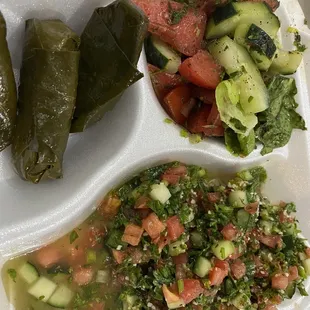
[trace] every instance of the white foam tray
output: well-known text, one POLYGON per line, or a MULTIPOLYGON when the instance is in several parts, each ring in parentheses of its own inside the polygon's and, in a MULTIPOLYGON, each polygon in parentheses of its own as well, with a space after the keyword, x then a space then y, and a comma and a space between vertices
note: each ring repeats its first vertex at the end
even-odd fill
MULTIPOLYGON (((104 120, 83 133, 71 135, 64 161, 64 179, 35 185, 22 181, 14 172, 11 162, 9 148, 0 154, 0 267, 8 259, 52 241, 66 233, 84 220, 91 213, 107 191, 142 169, 171 160, 176 160, 203 166, 219 173, 234 172, 242 168, 261 164, 265 166, 269 176, 265 192, 268 197, 275 201, 283 200, 296 202, 298 209, 297 215, 304 235, 310 239, 310 132, 295 131, 289 145, 266 156, 260 156, 258 149, 245 159, 236 158, 230 155, 219 141, 210 139, 196 145, 191 145, 187 139, 180 137, 180 130, 178 126, 164 123, 166 115, 154 95, 148 74, 145 57, 142 55, 138 68, 145 73, 145 77, 128 90, 114 110, 105 115, 104 120)), ((17 80, 21 59, 24 23, 25 19, 33 17, 42 18, 60 18, 71 26, 75 31, 81 32, 95 7, 105 5, 112 1, 88 0, 0 0, 0 8, 6 19, 8 27, 8 38, 17 80)), ((281 7, 277 12, 282 22, 282 39, 285 46, 291 48, 292 38, 287 35, 286 30, 288 26, 297 26, 301 31, 303 41, 310 47, 310 31, 304 24, 304 17, 297 0, 281 0, 281 7)), ((309 104, 310 82, 310 49, 305 54, 303 64, 295 77, 299 91, 297 99, 300 104, 299 110, 310 129, 310 109, 309 104)), ((283 304, 279 309, 310 309, 310 297, 304 298, 296 295, 293 300, 283 304)), ((14 309, 8 304, 1 282, 0 285, 0 310, 14 309)))

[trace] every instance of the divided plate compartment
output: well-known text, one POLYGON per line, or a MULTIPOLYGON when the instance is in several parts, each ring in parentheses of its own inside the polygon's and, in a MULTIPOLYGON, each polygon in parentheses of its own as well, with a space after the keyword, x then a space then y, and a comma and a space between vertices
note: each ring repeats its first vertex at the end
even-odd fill
MULTIPOLYGON (((310 240, 310 137, 310 132, 294 131, 289 145, 265 156, 260 155, 261 146, 246 158, 236 158, 229 154, 221 140, 217 139, 208 139, 194 145, 180 135, 181 128, 177 125, 164 123, 167 116, 155 96, 147 70, 145 55, 142 53, 138 68, 145 74, 144 78, 128 89, 114 109, 106 114, 103 120, 83 133, 71 135, 64 159, 64 179, 49 181, 36 185, 23 181, 14 172, 9 148, 0 154, 0 268, 6 260, 51 242, 73 229, 90 215, 108 191, 145 168, 173 160, 204 166, 210 171, 221 174, 233 173, 241 169, 262 164, 268 171, 268 180, 263 193, 273 201, 294 201, 297 205, 297 216, 304 236, 310 240)), ((60 18, 80 34, 95 7, 108 5, 111 1, 89 0, 1 0, 0 9, 6 18, 8 30, 8 39, 17 80, 21 61, 24 23, 25 19, 33 17, 42 18, 60 18)), ((286 32, 289 25, 299 29, 304 43, 310 47, 310 31, 304 23, 304 16, 297 0, 282 0, 277 13, 282 21, 281 36, 283 44, 286 48, 292 48, 292 35, 286 32)), ((297 101, 300 105, 298 110, 305 119, 310 131, 310 109, 309 103, 310 85, 310 51, 306 50, 302 65, 295 76, 298 89, 297 101)), ((310 297, 303 298, 297 294, 293 299, 282 304, 278 309, 310 309, 310 297)), ((8 302, 1 282, 0 285, 0 310, 13 309, 8 302)), ((310 290, 310 280, 305 287, 310 290)))

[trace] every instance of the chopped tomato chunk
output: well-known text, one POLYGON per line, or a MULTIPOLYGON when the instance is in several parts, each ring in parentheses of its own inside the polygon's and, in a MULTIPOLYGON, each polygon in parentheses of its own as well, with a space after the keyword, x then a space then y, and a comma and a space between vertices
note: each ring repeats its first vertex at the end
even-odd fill
POLYGON ((168 236, 171 241, 175 241, 176 240, 184 233, 185 229, 178 216, 173 216, 168 219, 166 223, 167 225, 168 236))
POLYGON ((150 73, 150 77, 152 82, 153 87, 159 101, 162 103, 165 96, 172 90, 177 87, 185 84, 181 76, 177 74, 171 74, 161 71, 156 72, 150 73))
POLYGON ((181 112, 187 119, 192 109, 195 107, 196 103, 196 99, 192 98, 190 98, 189 102, 187 104, 183 105, 181 112))
POLYGON ((281 236, 277 235, 260 235, 259 237, 258 235, 258 240, 262 243, 269 247, 274 248, 277 246, 281 246, 282 244, 282 240, 281 236))
POLYGON ((193 97, 198 99, 204 103, 209 104, 216 104, 215 93, 215 91, 213 90, 208 89, 200 87, 193 85, 191 88, 191 93, 193 97))
POLYGON ((84 247, 71 245, 68 247, 67 248, 67 259, 71 266, 83 265, 86 264, 86 252, 84 247))
POLYGON ((236 259, 230 266, 233 277, 238 280, 242 278, 246 273, 246 266, 240 259, 236 259))
POLYGON ((173 256, 172 258, 174 262, 176 265, 181 264, 186 264, 188 261, 188 255, 187 253, 183 253, 177 256, 173 256))
POLYGON ((172 185, 173 185, 177 184, 180 180, 180 176, 179 175, 171 174, 164 173, 161 178, 162 180, 167 182, 172 185))
POLYGON ((132 224, 127 224, 129 225, 126 225, 124 233, 122 237, 122 241, 127 243, 133 246, 137 246, 139 244, 144 230, 140 227, 136 225, 132 224))
POLYGON ((203 133, 207 124, 207 121, 211 111, 212 106, 208 105, 201 105, 193 108, 193 109, 189 115, 187 122, 187 129, 192 133, 203 133))
POLYGON ((231 223, 230 223, 225 226, 224 227, 221 232, 225 240, 234 240, 238 232, 237 228, 231 223))
POLYGON ((130 246, 125 250, 124 249, 125 257, 130 257, 132 261, 133 264, 138 264, 145 263, 149 262, 150 258, 150 253, 147 249, 147 251, 141 251, 143 250, 138 247, 130 246))
POLYGON ((305 253, 309 259, 310 257, 310 248, 308 247, 305 251, 305 253))
POLYGON ((215 89, 221 80, 221 76, 223 71, 221 66, 217 63, 207 51, 201 50, 192 57, 188 58, 182 62, 179 68, 179 72, 185 79, 198 86, 205 88, 211 89, 215 89))
POLYGON ((221 285, 221 284, 226 276, 227 276, 225 272, 225 271, 218 267, 214 267, 209 273, 209 278, 211 287, 212 286, 217 286, 221 285))
POLYGON ((92 248, 96 247, 97 248, 101 246, 102 246, 102 238, 103 238, 105 233, 104 230, 93 226, 88 229, 88 239, 87 246, 91 247, 92 248))
POLYGON ((216 267, 217 267, 223 270, 227 277, 229 270, 229 263, 227 262, 216 258, 214 261, 215 268, 216 267))
POLYGON ((154 73, 162 70, 159 69, 159 68, 153 65, 148 63, 148 69, 149 73, 154 73))
POLYGON ((255 265, 255 277, 260 278, 268 278, 269 275, 260 259, 258 256, 254 256, 253 258, 255 265))
POLYGON ((108 195, 102 202, 99 206, 98 209, 99 214, 103 216, 108 219, 108 218, 112 218, 117 215, 119 209, 121 205, 121 200, 117 197, 112 195, 108 195))
POLYGON ((93 302, 89 304, 87 308, 87 310, 104 310, 104 303, 102 302, 93 302))
POLYGON ((209 273, 210 286, 217 286, 221 284, 226 276, 228 275, 229 271, 229 266, 228 262, 220 260, 216 258, 214 261, 214 267, 209 273))
POLYGON ((168 236, 165 236, 161 235, 163 236, 159 236, 151 241, 155 244, 157 244, 159 252, 161 253, 161 252, 165 246, 169 244, 170 240, 169 240, 168 236))
POLYGON ((216 203, 219 202, 219 201, 221 197, 221 193, 217 192, 209 192, 208 194, 207 192, 207 197, 208 201, 212 203, 216 203))
POLYGON ((202 294, 204 290, 199 280, 191 279, 184 279, 183 281, 184 285, 184 289, 183 290, 180 294, 180 296, 183 300, 186 305, 196 298, 201 294, 202 294))
POLYGON ((234 260, 242 256, 243 255, 243 251, 240 247, 239 245, 239 247, 235 247, 235 252, 229 256, 229 259, 234 260))
POLYGON ((138 209, 148 209, 148 208, 147 204, 150 200, 151 199, 145 196, 140 196, 142 197, 139 197, 135 203, 135 208, 138 209))
POLYGON ((183 165, 178 165, 180 166, 168 168, 165 172, 165 173, 170 174, 177 175, 181 177, 182 177, 186 176, 187 172, 187 167, 183 165))
POLYGON ((214 104, 213 103, 212 108, 207 120, 207 124, 204 128, 204 134, 207 136, 223 136, 224 134, 224 130, 218 109, 216 104, 214 104))
POLYGON ((292 266, 290 267, 289 268, 289 275, 288 280, 289 282, 297 280, 299 278, 298 267, 296 266, 292 266))
POLYGON ((279 214, 279 219, 280 223, 290 223, 294 222, 294 218, 288 215, 283 211, 282 210, 279 214))
POLYGON ((183 165, 181 165, 177 167, 173 167, 168 169, 162 174, 161 179, 168 182, 170 184, 174 185, 178 183, 180 179, 180 178, 185 176, 187 172, 187 168, 183 165))
POLYGON ((35 253, 35 258, 39 265, 40 265, 45 268, 48 268, 55 264, 56 264, 62 259, 63 255, 61 251, 55 246, 54 245, 50 245, 40 249, 36 252, 35 253))
POLYGON ((259 204, 258 202, 252 202, 254 203, 250 203, 245 206, 245 211, 246 211, 250 214, 255 214, 257 211, 259 204))
POLYGON ((122 252, 124 251, 120 251, 113 249, 112 250, 112 254, 115 260, 118 264, 121 264, 125 258, 126 257, 126 253, 122 252))
POLYGON ((210 137, 220 137, 224 136, 225 130, 222 125, 218 126, 212 125, 207 125, 203 132, 204 132, 205 136, 210 137))
POLYGON ((90 283, 92 280, 94 276, 94 272, 93 268, 89 267, 85 268, 83 267, 79 267, 75 269, 74 268, 72 278, 73 276, 73 281, 80 286, 86 285, 90 283))
POLYGON ((184 5, 175 1, 161 0, 133 0, 133 2, 141 8, 147 16, 149 20, 149 32, 158 36, 164 41, 183 54, 190 56, 194 55, 201 47, 206 25, 207 18, 206 14, 203 10, 188 8, 185 15, 181 19, 181 20, 174 24, 171 14, 171 11, 181 11, 184 9, 184 5))
POLYGON ((272 284, 272 288, 279 290, 285 290, 287 287, 289 282, 288 277, 283 274, 278 273, 273 276, 271 280, 272 284))
POLYGON ((177 282, 178 280, 182 280, 186 278, 187 278, 187 274, 188 270, 186 266, 187 265, 181 264, 176 264, 176 275, 175 275, 177 282))
POLYGON ((169 287, 168 287, 164 284, 162 288, 163 294, 167 304, 169 305, 172 304, 183 304, 183 302, 179 294, 177 285, 175 284, 174 284, 169 287))
POLYGON ((165 226, 159 219, 157 215, 153 212, 146 218, 142 220, 142 227, 148 234, 152 239, 155 239, 160 236, 161 233, 165 230, 165 226))
POLYGON ((183 106, 188 104, 191 98, 190 95, 190 90, 188 86, 186 85, 182 85, 184 86, 179 86, 174 89, 168 93, 169 94, 165 96, 163 104, 164 108, 166 109, 168 114, 172 117, 175 122, 181 125, 185 124, 186 118, 182 113, 183 106))

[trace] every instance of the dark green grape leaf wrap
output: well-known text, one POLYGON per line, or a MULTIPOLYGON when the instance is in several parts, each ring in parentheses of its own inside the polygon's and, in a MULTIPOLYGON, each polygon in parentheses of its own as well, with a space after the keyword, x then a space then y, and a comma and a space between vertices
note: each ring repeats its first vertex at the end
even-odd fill
POLYGON ((63 155, 65 151, 70 131, 71 122, 75 106, 78 80, 78 71, 80 55, 79 48, 81 38, 60 20, 45 20, 31 19, 26 22, 26 31, 19 92, 18 109, 16 128, 12 145, 12 154, 14 164, 18 173, 22 178, 36 183, 45 178, 57 179, 62 177, 62 169, 63 155))
POLYGON ((3 16, 0 11, 0 151, 1 151, 11 144, 12 137, 15 124, 16 116, 17 93, 11 59, 6 38, 7 31, 6 30, 6 24, 3 16))
POLYGON ((81 57, 79 73, 79 79, 77 103, 71 130, 73 132, 80 132, 84 130, 101 119, 107 110, 111 110, 127 88, 143 77, 143 74, 137 70, 137 65, 141 52, 144 40, 147 33, 148 23, 147 18, 141 10, 128 0, 118 0, 106 7, 96 9, 88 23, 81 37, 81 57))

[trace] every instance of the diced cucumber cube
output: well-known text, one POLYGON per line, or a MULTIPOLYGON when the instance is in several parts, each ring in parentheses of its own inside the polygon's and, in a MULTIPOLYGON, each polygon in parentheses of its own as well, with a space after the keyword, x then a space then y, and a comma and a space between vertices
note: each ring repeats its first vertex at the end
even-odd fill
POLYGON ((212 246, 212 251, 215 256, 221 260, 225 260, 227 258, 232 254, 235 252, 235 248, 234 244, 230 241, 226 240, 222 240, 212 246))
POLYGON ((18 273, 20 277, 21 277, 29 284, 31 284, 38 280, 40 275, 35 266, 29 263, 30 262, 25 262, 18 270, 18 273))
POLYGON ((160 201, 163 205, 164 204, 168 201, 171 196, 171 194, 169 190, 164 183, 159 183, 161 184, 155 184, 151 186, 152 190, 151 189, 150 195, 152 199, 160 201))
POLYGON ((96 278, 96 282, 99 283, 107 283, 109 282, 111 278, 111 274, 109 270, 99 270, 97 273, 96 278))
POLYGON ((310 258, 308 258, 303 261, 303 266, 305 270, 307 276, 310 276, 310 258))
POLYGON ((246 205, 248 204, 247 195, 245 191, 235 190, 237 191, 232 191, 229 195, 228 200, 231 206, 232 205, 234 207, 242 208, 246 205))
POLYGON ((45 277, 41 277, 28 289, 28 293, 38 299, 44 301, 42 302, 47 302, 48 300, 52 295, 56 289, 57 285, 52 281, 45 277))
POLYGON ((59 308, 66 308, 70 303, 74 296, 74 292, 68 288, 68 287, 63 284, 60 284, 52 295, 48 301, 48 305, 49 304, 54 307, 59 308))
POLYGON ((203 278, 208 274, 211 269, 212 268, 211 263, 207 258, 200 256, 197 260, 195 264, 194 271, 195 274, 202 278, 203 278))

